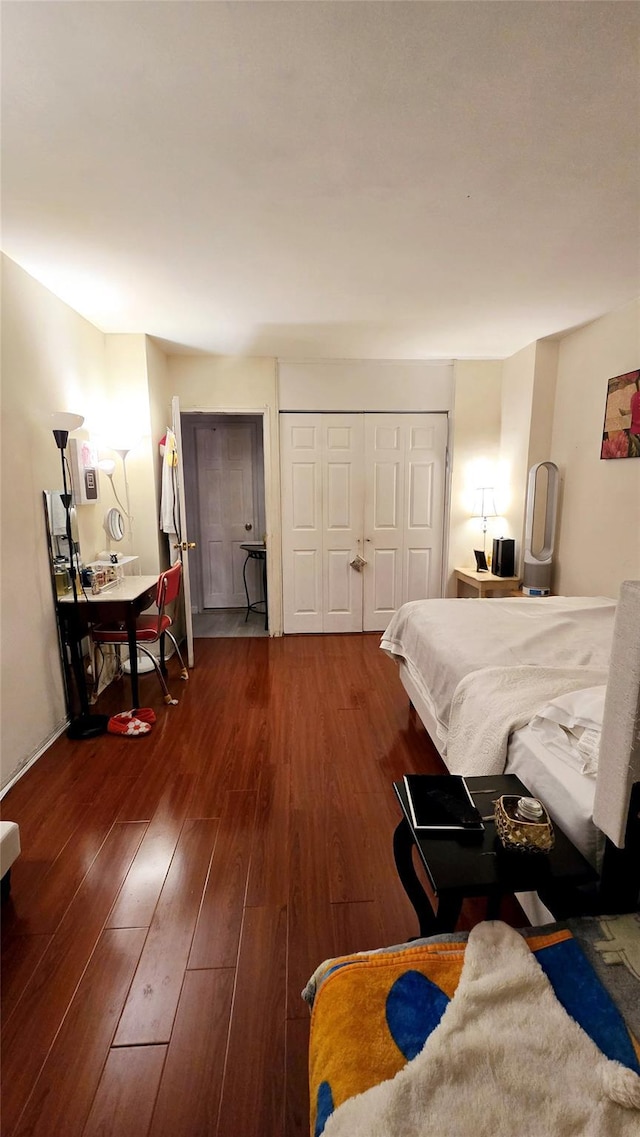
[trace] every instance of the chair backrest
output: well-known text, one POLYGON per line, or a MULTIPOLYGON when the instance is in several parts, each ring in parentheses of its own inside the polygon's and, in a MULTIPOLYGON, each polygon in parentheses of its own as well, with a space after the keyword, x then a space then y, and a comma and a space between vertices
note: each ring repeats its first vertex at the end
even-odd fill
POLYGON ((156 602, 158 609, 158 617, 160 621, 166 607, 174 601, 178 596, 180 591, 182 566, 179 560, 172 567, 161 574, 158 580, 156 598, 156 602))

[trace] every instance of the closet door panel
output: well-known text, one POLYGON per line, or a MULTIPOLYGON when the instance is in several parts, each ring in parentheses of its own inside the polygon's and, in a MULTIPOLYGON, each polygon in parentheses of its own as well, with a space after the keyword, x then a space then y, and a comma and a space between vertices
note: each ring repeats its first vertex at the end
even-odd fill
POLYGON ((322 501, 322 415, 288 414, 280 418, 281 435, 282 517, 283 539, 283 615, 285 632, 322 632, 323 513, 322 501))
POLYGON ((384 414, 366 413, 365 418, 365 485, 370 488, 369 497, 365 502, 365 557, 369 563, 365 571, 363 625, 365 631, 384 630, 392 614, 403 602, 441 596, 444 507, 444 484, 447 436, 447 416, 443 414, 384 414))
POLYGON ((362 575, 350 565, 362 548, 363 510, 364 485, 363 480, 363 416, 358 414, 323 414, 323 449, 323 630, 327 632, 348 632, 362 630, 362 575))

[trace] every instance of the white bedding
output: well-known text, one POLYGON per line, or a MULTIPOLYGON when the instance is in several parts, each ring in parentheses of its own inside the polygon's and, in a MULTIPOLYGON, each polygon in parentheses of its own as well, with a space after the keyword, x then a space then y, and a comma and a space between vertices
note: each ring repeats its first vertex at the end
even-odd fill
MULTIPOLYGON (((602 597, 515 598, 414 601, 402 606, 393 617, 382 637, 381 646, 392 657, 402 660, 414 684, 436 720, 440 748, 445 752, 453 695, 466 675, 486 668, 529 667, 607 671, 616 605, 613 599, 602 597)), ((585 687, 599 681, 585 676, 585 687)), ((541 703, 554 695, 541 697, 541 703)), ((537 713, 534 705, 530 717, 537 713)))

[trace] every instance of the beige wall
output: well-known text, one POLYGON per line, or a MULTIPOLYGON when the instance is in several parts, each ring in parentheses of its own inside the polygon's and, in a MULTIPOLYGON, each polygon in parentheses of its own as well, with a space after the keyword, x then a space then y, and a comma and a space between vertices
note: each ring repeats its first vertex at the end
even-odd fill
POLYGON ((264 412, 265 495, 267 534, 267 569, 269 584, 270 632, 275 635, 281 634, 282 623, 281 583, 282 579, 281 556, 279 439, 276 361, 270 358, 169 356, 167 369, 168 387, 163 392, 165 399, 175 395, 179 396, 181 413, 192 411, 243 411, 264 412))
MULTIPOLYGON (((61 410, 84 414, 88 420, 104 406, 106 396, 104 335, 46 290, 6 257, 2 257, 2 666, 1 776, 3 785, 58 731, 66 717, 48 557, 42 497, 43 489, 62 489, 60 455, 51 432, 50 413, 61 410)), ((100 506, 78 507, 81 541, 92 541, 99 528, 100 506)))
POLYGON ((536 364, 536 343, 530 345, 503 362, 502 375, 502 401, 501 434, 499 458, 500 474, 500 503, 495 503, 503 516, 502 536, 516 539, 516 566, 521 559, 524 510, 529 462, 530 440, 536 364))
MULTIPOLYGON (((63 409, 84 415, 85 423, 76 436, 96 439, 101 457, 111 455, 107 446, 117 429, 133 427, 142 440, 127 460, 135 528, 134 539, 143 572, 156 571, 159 563, 157 517, 154 478, 150 460, 151 434, 145 336, 105 336, 3 255, 2 262, 2 706, 0 775, 2 787, 64 726, 66 716, 45 529, 42 490, 63 488, 59 453, 51 432, 50 414, 63 409)), ((101 502, 77 507, 81 551, 85 562, 107 547, 103 515, 114 502, 108 478, 100 476, 101 502)), ((123 493, 121 461, 115 455, 117 492, 123 493)))
MULTIPOLYGON (((455 398, 453 411, 451 440, 452 458, 450 493, 450 520, 447 583, 447 595, 456 595, 452 575, 453 568, 474 565, 473 549, 482 547, 481 521, 470 517, 476 486, 493 483, 484 479, 494 479, 500 442, 502 371, 502 361, 456 361, 454 365, 455 398)), ((491 551, 492 537, 502 533, 502 519, 488 520, 487 537, 487 552, 491 551)))
POLYGON ((600 460, 600 453, 608 378, 640 367, 640 301, 636 301, 568 335, 560 341, 552 440, 551 457, 560 469, 562 482, 557 548, 553 585, 555 593, 566 595, 603 595, 617 597, 620 583, 625 579, 640 579, 640 459, 600 460))

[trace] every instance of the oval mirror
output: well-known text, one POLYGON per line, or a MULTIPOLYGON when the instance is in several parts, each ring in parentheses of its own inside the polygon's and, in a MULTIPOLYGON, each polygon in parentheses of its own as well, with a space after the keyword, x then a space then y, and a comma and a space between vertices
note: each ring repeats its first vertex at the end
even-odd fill
POLYGON ((120 510, 115 507, 109 509, 105 516, 104 526, 106 531, 114 541, 121 541, 124 537, 125 529, 123 516, 120 510))

